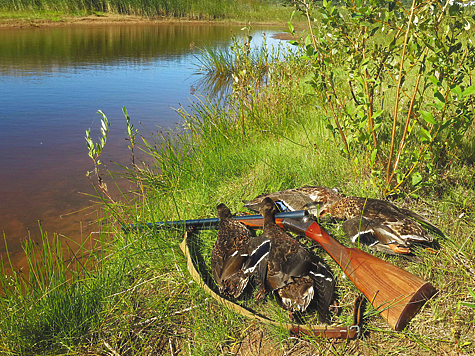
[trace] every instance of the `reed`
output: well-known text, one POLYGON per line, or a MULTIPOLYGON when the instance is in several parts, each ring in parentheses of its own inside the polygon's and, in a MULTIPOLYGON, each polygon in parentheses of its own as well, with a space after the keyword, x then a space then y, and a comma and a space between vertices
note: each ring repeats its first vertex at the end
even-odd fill
POLYGON ((239 1, 227 0, 216 1, 208 0, 92 0, 0 0, 0 10, 7 11, 55 11, 73 14, 80 13, 108 13, 149 17, 169 17, 199 19, 245 19, 250 20, 275 19, 277 14, 282 18, 286 18, 290 11, 276 5, 276 2, 243 0, 239 1))
POLYGON ((262 44, 258 46, 252 45, 251 27, 246 27, 242 30, 247 30, 247 34, 240 40, 233 36, 232 45, 228 48, 202 48, 199 54, 195 56, 195 64, 198 70, 196 74, 201 74, 201 78, 197 82, 197 90, 206 93, 211 97, 219 96, 224 97, 238 94, 245 87, 253 86, 258 89, 267 83, 272 69, 282 61, 286 52, 281 44, 275 47, 268 48, 266 37, 264 35, 262 44))
POLYGON ((23 246, 28 268, 16 272, 12 275, 7 275, 4 264, 2 264, 0 283, 3 296, 0 300, 0 344, 11 353, 30 352, 34 350, 65 350, 81 341, 86 334, 96 327, 103 309, 112 299, 106 300, 105 296, 110 296, 111 292, 117 289, 121 282, 121 271, 97 268, 97 264, 102 256, 100 246, 105 240, 100 238, 98 249, 86 250, 85 242, 78 247, 74 253, 66 247, 71 246, 66 238, 55 235, 51 240, 39 225, 42 238, 40 244, 28 239, 23 246))

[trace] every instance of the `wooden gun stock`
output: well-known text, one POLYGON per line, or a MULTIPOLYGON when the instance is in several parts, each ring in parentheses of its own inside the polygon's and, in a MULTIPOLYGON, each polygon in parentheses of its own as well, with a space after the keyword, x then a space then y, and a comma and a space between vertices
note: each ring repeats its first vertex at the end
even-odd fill
POLYGON ((281 223, 284 228, 297 233, 304 233, 309 238, 319 243, 340 266, 348 277, 367 298, 394 330, 399 331, 403 330, 427 300, 431 298, 436 291, 431 284, 412 274, 387 262, 356 248, 346 248, 334 239, 315 222, 308 222, 286 219, 281 223))

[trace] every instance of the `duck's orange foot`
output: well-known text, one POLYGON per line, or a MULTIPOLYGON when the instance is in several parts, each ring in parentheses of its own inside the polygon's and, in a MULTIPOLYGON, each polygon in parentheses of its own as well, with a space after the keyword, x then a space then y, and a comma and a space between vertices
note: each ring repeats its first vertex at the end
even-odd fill
POLYGON ((333 313, 333 314, 337 316, 341 314, 342 309, 338 302, 339 301, 334 300, 332 304, 329 307, 329 311, 333 313))
POLYGON ((263 301, 265 296, 265 292, 263 292, 260 290, 256 293, 255 297, 255 301, 258 302, 263 301))
POLYGON ((403 254, 407 254, 411 253, 411 251, 410 249, 406 247, 402 247, 398 245, 394 244, 388 244, 389 247, 396 253, 403 254))

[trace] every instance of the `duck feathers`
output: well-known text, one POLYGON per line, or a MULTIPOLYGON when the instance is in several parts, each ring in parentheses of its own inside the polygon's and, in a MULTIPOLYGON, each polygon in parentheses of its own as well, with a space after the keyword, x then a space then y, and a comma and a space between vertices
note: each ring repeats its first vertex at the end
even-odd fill
POLYGON ((280 302, 283 307, 288 310, 297 310, 304 313, 308 306, 315 296, 314 281, 308 276, 304 276, 302 277, 298 277, 293 280, 293 282, 287 285, 282 288, 277 290, 280 302))
POLYGON ((250 231, 246 226, 234 219, 228 207, 224 203, 217 206, 218 214, 218 218, 220 219, 217 238, 212 250, 211 259, 211 269, 214 278, 219 287, 220 293, 236 298, 240 296, 247 284, 249 279, 249 274, 245 272, 243 268, 247 261, 248 257, 248 243, 252 235, 250 231))
POLYGON ((259 291, 257 299, 259 299, 265 295, 266 289, 266 280, 268 263, 269 255, 271 247, 271 240, 265 236, 261 235, 252 238, 249 242, 248 247, 248 252, 249 256, 245 266, 245 271, 256 279, 259 287, 259 291))
POLYGON ((353 243, 366 241, 368 245, 383 252, 409 254, 411 253, 410 246, 415 243, 431 244, 434 239, 428 228, 432 226, 431 230, 441 232, 437 228, 425 219, 417 214, 409 210, 400 208, 389 202, 376 199, 356 197, 345 197, 332 205, 328 213, 333 217, 346 220, 343 225, 344 232, 353 243))
MULTIPOLYGON (((410 218, 406 210, 400 209, 392 203, 385 201, 376 199, 355 197, 345 197, 333 205, 330 210, 330 215, 337 218, 349 220, 353 219, 364 218, 362 226, 381 230, 381 237, 386 236, 382 241, 384 244, 387 239, 396 241, 401 244, 405 244, 412 241, 423 242, 433 242, 433 236, 423 228, 421 224, 412 217, 418 214, 412 213, 410 218)), ((347 223, 355 225, 355 223, 347 223)))
POLYGON ((331 203, 342 198, 343 196, 337 189, 317 186, 307 186, 298 188, 290 189, 260 195, 250 201, 243 201, 246 208, 256 212, 260 212, 263 200, 266 198, 272 199, 278 207, 280 211, 287 211, 308 210, 310 214, 318 216, 324 213, 328 208, 331 203))
POLYGON ((258 274, 265 272, 265 276, 258 275, 258 283, 264 282, 262 289, 273 293, 277 296, 282 306, 292 311, 305 311, 312 300, 316 302, 320 320, 325 321, 334 293, 335 281, 330 270, 322 261, 289 235, 285 231, 275 224, 275 217, 276 209, 272 198, 267 197, 262 201, 261 213, 264 217, 264 224, 263 233, 259 238, 263 241, 270 241, 270 249, 265 259, 266 267, 257 269, 258 274))
POLYGON ((400 208, 403 214, 413 219, 419 223, 426 229, 442 237, 444 237, 445 236, 443 232, 437 227, 425 218, 418 214, 408 209, 400 208))
POLYGON ((444 235, 436 226, 420 215, 410 210, 401 208, 387 201, 368 198, 346 196, 340 193, 337 189, 317 186, 289 189, 261 195, 250 201, 244 201, 245 207, 255 211, 261 208, 265 198, 271 198, 281 211, 306 210, 315 217, 327 216, 339 220, 345 220, 343 228, 348 238, 353 242, 360 241, 377 250, 391 253, 404 254, 410 253, 409 247, 414 243, 432 244, 434 240, 433 233, 443 237, 444 235))

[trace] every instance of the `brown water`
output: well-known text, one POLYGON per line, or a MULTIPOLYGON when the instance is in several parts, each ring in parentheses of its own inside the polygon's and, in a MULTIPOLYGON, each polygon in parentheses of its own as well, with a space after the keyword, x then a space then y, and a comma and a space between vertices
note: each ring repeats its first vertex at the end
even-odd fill
MULTIPOLYGON (((180 118, 172 108, 178 108, 180 104, 188 106, 193 97, 190 93, 200 88, 194 56, 199 55, 197 48, 229 46, 232 32, 240 34, 240 27, 209 25, 125 25, 83 26, 56 28, 0 29, 0 231, 4 234, 15 269, 24 265, 21 243, 30 235, 36 241, 40 240, 39 220, 47 235, 59 234, 75 241, 81 240, 81 223, 83 238, 87 238, 97 227, 89 224, 96 220, 95 209, 89 196, 95 192, 85 174, 94 167, 88 155, 84 135, 85 130, 91 127, 93 139, 97 142, 101 116, 96 112, 101 109, 111 121, 111 131, 102 159, 112 171, 115 166, 111 161, 128 165, 130 155, 127 149, 125 120, 121 110, 125 105, 135 127, 144 132, 142 126, 151 131, 161 128, 172 128, 179 124, 180 118)), ((0 253, 5 262, 6 243, 0 239, 0 253)), ((264 29, 255 29, 253 35, 258 42, 264 29)), ((130 183, 120 182, 121 187, 127 189, 130 183)), ((265 29, 266 35, 272 34, 276 30, 265 29)))

